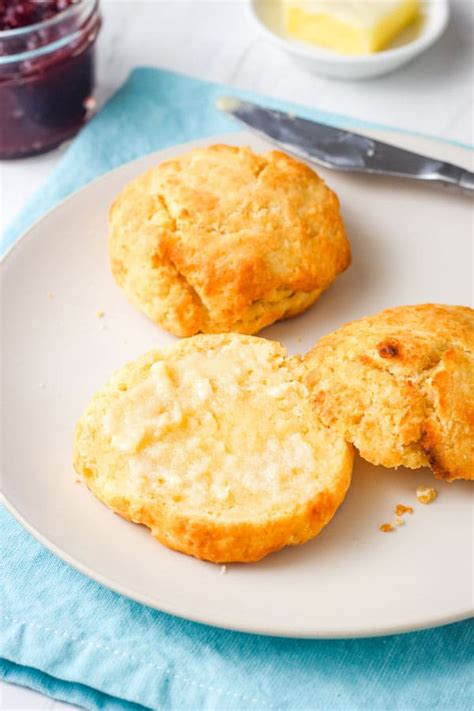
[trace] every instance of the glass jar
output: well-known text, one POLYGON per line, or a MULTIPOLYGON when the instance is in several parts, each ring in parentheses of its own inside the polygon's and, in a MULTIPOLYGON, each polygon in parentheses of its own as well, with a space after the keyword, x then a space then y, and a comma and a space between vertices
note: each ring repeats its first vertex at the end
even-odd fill
POLYGON ((49 19, 36 24, 0 32, 0 158, 14 158, 33 155, 49 151, 74 135, 89 117, 93 106, 95 42, 101 23, 98 7, 98 0, 81 0, 49 19))

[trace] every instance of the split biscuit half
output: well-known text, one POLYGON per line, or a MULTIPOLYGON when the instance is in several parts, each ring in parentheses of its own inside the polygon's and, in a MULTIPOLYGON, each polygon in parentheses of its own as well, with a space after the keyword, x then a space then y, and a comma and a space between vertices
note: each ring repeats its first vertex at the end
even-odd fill
POLYGON ((150 352, 115 373, 105 387, 94 396, 77 426, 74 448, 74 465, 94 494, 116 513, 136 523, 145 524, 159 541, 173 549, 213 562, 255 561, 287 545, 303 543, 317 535, 335 514, 350 484, 353 459, 352 449, 338 433, 317 422, 304 381, 304 365, 299 357, 288 357, 281 344, 255 337, 231 334, 197 336, 177 342, 170 348, 150 352))

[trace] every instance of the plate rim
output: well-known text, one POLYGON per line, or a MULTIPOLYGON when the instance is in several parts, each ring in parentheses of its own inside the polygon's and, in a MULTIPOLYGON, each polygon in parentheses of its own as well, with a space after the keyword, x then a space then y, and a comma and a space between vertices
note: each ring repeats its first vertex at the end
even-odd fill
MULTIPOLYGON (((184 610, 181 604, 179 611, 168 601, 159 604, 144 593, 136 592, 119 582, 111 580, 68 553, 33 526, 2 490, 0 494, 0 501, 19 524, 41 544, 61 560, 93 581, 138 603, 172 616, 220 629, 250 634, 298 639, 357 639, 402 634, 438 627, 469 619, 474 615, 474 605, 418 623, 394 624, 372 628, 362 628, 351 631, 338 629, 322 631, 296 629, 292 631, 272 626, 272 630, 247 622, 237 623, 221 614, 216 621, 216 614, 184 610)), ((199 138, 165 147, 152 151, 122 164, 98 176, 76 189, 38 218, 6 249, 0 260, 2 270, 15 250, 32 238, 32 233, 53 213, 99 182, 107 180, 112 175, 151 159, 170 151, 179 153, 193 146, 208 145, 215 142, 232 141, 242 145, 245 138, 253 137, 249 131, 238 131, 199 138)), ((415 141, 424 141, 457 150, 461 153, 472 155, 472 151, 467 147, 446 143, 433 137, 408 134, 415 141)), ((364 133, 378 135, 388 133, 393 137, 403 140, 408 135, 400 131, 389 132, 364 130, 364 133)))

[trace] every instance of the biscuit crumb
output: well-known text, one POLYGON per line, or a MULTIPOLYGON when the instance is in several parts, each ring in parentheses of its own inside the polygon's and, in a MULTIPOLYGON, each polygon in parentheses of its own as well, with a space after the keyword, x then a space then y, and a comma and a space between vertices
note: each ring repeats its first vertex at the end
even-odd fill
POLYGON ((423 504, 430 504, 436 499, 438 495, 437 491, 433 488, 420 485, 416 490, 416 495, 419 502, 423 504))
POLYGON ((99 318, 103 318, 105 316, 105 312, 103 310, 100 310, 96 311, 96 316, 99 318))
POLYGON ((227 573, 226 565, 221 565, 220 568, 220 573, 219 573, 221 576, 227 573))
POLYGON ((397 526, 405 525, 405 521, 401 516, 397 515, 394 522, 394 525, 397 526))
POLYGON ((403 516, 406 512, 412 514, 414 509, 410 506, 406 506, 402 504, 398 504, 395 510, 395 513, 397 517, 403 516))
POLYGON ((391 523, 383 523, 379 528, 380 531, 383 532, 391 532, 395 529, 394 528, 391 523))
POLYGON ((50 299, 54 299, 55 296, 53 292, 49 292, 48 294, 48 298, 50 299))

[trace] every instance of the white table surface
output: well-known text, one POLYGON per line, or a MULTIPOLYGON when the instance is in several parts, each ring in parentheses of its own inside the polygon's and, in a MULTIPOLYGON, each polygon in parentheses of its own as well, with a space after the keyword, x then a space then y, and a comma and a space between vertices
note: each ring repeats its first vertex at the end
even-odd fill
MULTIPOLYGON (((470 0, 451 0, 452 18, 447 31, 438 43, 410 65, 391 75, 370 81, 350 83, 332 80, 306 73, 287 56, 263 38, 252 21, 244 0, 102 0, 104 24, 99 41, 98 84, 97 99, 101 105, 123 82, 132 68, 138 65, 158 66, 268 94, 326 110, 350 114, 358 118, 471 144, 474 140, 473 107, 474 83, 474 2, 470 0)), ((53 169, 61 154, 61 149, 44 156, 0 163, 1 223, 6 225, 53 169)), ((0 687, 0 709, 55 710, 73 708, 32 691, 4 683, 0 687)))

